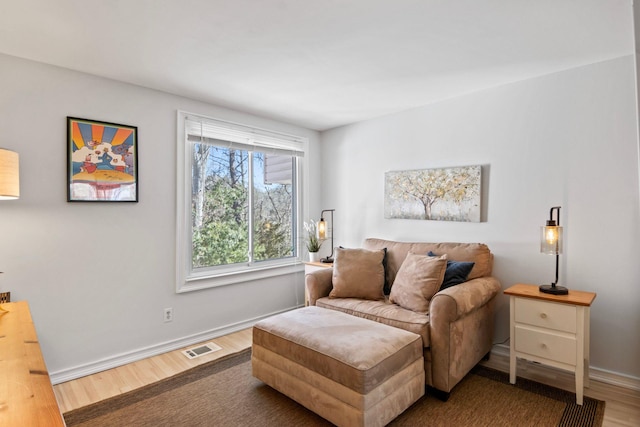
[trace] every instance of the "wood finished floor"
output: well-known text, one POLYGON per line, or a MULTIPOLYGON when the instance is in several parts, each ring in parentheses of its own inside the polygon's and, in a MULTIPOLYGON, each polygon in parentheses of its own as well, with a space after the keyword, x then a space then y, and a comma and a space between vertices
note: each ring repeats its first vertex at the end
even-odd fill
POLYGON ((60 408, 63 413, 130 391, 172 376, 193 367, 243 350, 250 347, 252 342, 251 329, 247 329, 207 341, 203 343, 214 342, 223 349, 189 360, 181 351, 198 345, 197 344, 101 372, 74 380, 55 385, 54 389, 60 408))
MULTIPOLYGON (((149 384, 171 376, 190 368, 227 355, 241 351, 251 346, 251 329, 247 329, 208 341, 217 343, 222 349, 211 354, 190 360, 181 353, 182 349, 156 356, 113 369, 59 384, 53 387, 63 413, 149 384)), ((606 401, 606 406, 603 427, 622 426, 640 426, 640 392, 591 380, 589 389, 585 389, 585 396, 606 401)), ((574 392, 575 384, 573 374, 523 361, 518 361, 518 377, 526 378, 574 392)), ((508 357, 493 354, 491 359, 481 364, 506 372, 510 369, 508 357)))

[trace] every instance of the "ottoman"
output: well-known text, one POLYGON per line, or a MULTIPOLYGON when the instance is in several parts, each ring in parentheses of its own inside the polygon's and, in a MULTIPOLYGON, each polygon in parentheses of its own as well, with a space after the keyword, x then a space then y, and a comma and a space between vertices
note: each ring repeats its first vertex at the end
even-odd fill
POLYGON ((424 395, 425 381, 422 341, 419 335, 400 329, 333 310, 310 306, 277 315, 258 322, 253 329, 252 360, 253 375, 260 380, 331 422, 339 426, 384 426, 424 395))

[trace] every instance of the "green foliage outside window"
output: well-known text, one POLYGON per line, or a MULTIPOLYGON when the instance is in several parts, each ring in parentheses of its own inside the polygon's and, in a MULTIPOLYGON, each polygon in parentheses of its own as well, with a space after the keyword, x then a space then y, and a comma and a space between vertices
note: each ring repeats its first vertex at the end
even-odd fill
POLYGON ((291 183, 264 183, 264 153, 254 153, 202 144, 194 144, 193 153, 192 200, 192 267, 197 268, 271 260, 294 256, 293 200, 291 183), (249 170, 254 172, 250 180, 249 170), (252 236, 253 248, 249 247, 252 236), (253 223, 251 237, 249 231, 253 223), (253 192, 250 200, 249 191, 253 192))

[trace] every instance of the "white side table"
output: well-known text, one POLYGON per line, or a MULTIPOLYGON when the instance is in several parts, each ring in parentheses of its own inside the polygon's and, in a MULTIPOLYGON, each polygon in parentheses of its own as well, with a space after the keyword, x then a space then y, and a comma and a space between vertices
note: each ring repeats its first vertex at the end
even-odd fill
POLYGON ((517 284, 503 291, 510 296, 510 383, 516 384, 516 358, 521 358, 574 372, 576 385, 576 403, 583 405, 583 388, 589 386, 589 347, 590 307, 597 294, 569 289, 569 295, 555 295, 539 292, 539 285, 517 284))
MULTIPOLYGON (((317 270, 329 268, 333 268, 333 263, 311 262, 304 262, 305 266, 305 276, 310 273, 317 270)), ((309 306, 309 297, 307 289, 305 284, 304 288, 305 290, 305 306, 309 306)))

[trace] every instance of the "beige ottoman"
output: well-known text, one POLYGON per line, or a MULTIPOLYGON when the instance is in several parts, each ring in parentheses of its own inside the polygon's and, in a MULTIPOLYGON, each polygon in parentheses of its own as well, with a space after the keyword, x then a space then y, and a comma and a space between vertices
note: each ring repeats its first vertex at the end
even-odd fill
POLYGON ((425 381, 421 336, 400 329, 332 310, 311 306, 277 315, 259 322, 253 327, 252 368, 255 377, 338 426, 384 426, 424 395, 425 381))

